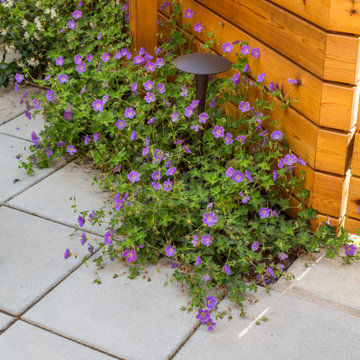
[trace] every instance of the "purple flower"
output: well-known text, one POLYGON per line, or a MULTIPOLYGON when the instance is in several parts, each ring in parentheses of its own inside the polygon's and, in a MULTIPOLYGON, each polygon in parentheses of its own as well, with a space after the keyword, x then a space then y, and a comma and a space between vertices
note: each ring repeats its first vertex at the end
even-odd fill
POLYGON ((93 246, 91 245, 89 245, 88 250, 91 255, 93 254, 93 246))
POLYGON ((87 240, 86 234, 84 233, 82 233, 80 241, 83 246, 86 242, 87 240))
POLYGON ((282 132, 280 131, 273 131, 271 135, 269 136, 274 140, 280 140, 282 137, 282 132))
POLYGON ((53 90, 49 90, 46 92, 46 96, 47 100, 50 100, 48 101, 53 102, 54 99, 56 94, 53 90))
POLYGON ((245 45, 242 46, 240 50, 241 54, 244 56, 250 54, 250 50, 251 50, 250 46, 245 44, 245 45))
POLYGON ((136 139, 137 138, 137 134, 135 130, 133 130, 131 134, 131 137, 130 138, 132 141, 136 139))
POLYGON ((249 196, 245 196, 242 200, 243 205, 244 204, 248 203, 248 202, 250 198, 249 196))
POLYGON ((99 134, 98 133, 94 133, 93 136, 94 143, 95 141, 96 143, 99 139, 99 134))
POLYGON ((246 140, 246 136, 242 135, 238 136, 234 139, 237 141, 241 143, 243 144, 241 145, 245 144, 246 140))
POLYGON ((190 9, 186 9, 184 12, 184 16, 187 18, 192 18, 193 14, 193 11, 190 9))
POLYGON ((198 236, 199 235, 192 235, 192 242, 193 246, 197 246, 199 241, 198 236))
POLYGON ((172 181, 169 179, 165 181, 163 185, 164 185, 164 191, 170 191, 172 188, 172 181))
POLYGON ((17 93, 19 89, 18 84, 19 83, 15 82, 14 89, 16 93, 17 93))
POLYGON ((82 56, 80 55, 76 55, 74 58, 75 65, 76 64, 80 64, 82 61, 82 56))
POLYGON ((104 235, 104 243, 110 245, 112 245, 112 234, 110 232, 106 232, 104 235))
POLYGON ((259 243, 256 241, 251 245, 251 249, 254 251, 257 251, 259 247, 259 243))
POLYGON ((186 107, 185 110, 185 116, 189 118, 192 116, 194 111, 192 107, 188 106, 190 107, 186 107))
POLYGON ((278 173, 275 169, 273 172, 273 180, 275 181, 278 177, 278 173))
POLYGON ((58 78, 58 81, 61 83, 66 83, 68 80, 68 76, 65 74, 60 74, 58 78))
POLYGON ((253 48, 251 51, 251 56, 255 57, 253 58, 258 58, 260 56, 260 52, 259 48, 253 48))
POLYGON ((177 122, 179 118, 179 115, 181 115, 177 112, 173 113, 171 115, 171 121, 173 122, 177 122))
POLYGON ((300 165, 304 165, 305 167, 306 163, 306 162, 300 158, 297 158, 297 161, 300 165))
POLYGON ((151 92, 147 92, 145 97, 144 98, 146 102, 146 103, 150 103, 155 101, 155 94, 151 92))
POLYGON ((135 112, 132 107, 127 108, 125 110, 125 114, 123 115, 127 118, 131 118, 130 119, 134 117, 135 116, 135 112))
POLYGON ((101 30, 97 38, 99 41, 102 37, 102 33, 101 30))
POLYGON ((171 257, 175 255, 176 251, 176 249, 170 245, 168 245, 165 249, 166 256, 171 257))
POLYGON ((200 265, 202 261, 200 257, 197 257, 196 260, 195 265, 196 267, 200 265))
POLYGON ((140 180, 140 175, 139 173, 135 171, 131 171, 128 175, 128 179, 129 179, 131 183, 133 183, 140 180))
POLYGON ((233 176, 235 172, 235 170, 231 167, 229 167, 226 171, 226 177, 228 178, 233 176))
POLYGON ((204 274, 203 276, 202 274, 202 281, 203 279, 205 283, 206 282, 210 280, 211 279, 209 275, 208 274, 204 274))
POLYGON ((357 249, 354 244, 350 244, 352 245, 345 247, 345 254, 349 256, 353 256, 357 250, 357 249))
POLYGON ((232 78, 232 82, 236 85, 239 85, 240 83, 240 75, 241 74, 237 73, 235 74, 234 74, 232 78))
POLYGON ((239 110, 242 112, 246 112, 250 110, 250 106, 249 102, 247 102, 241 101, 239 105, 238 106, 239 110))
POLYGON ((109 53, 104 53, 102 56, 102 61, 106 63, 107 62, 109 61, 110 57, 109 53))
POLYGON ((204 325, 206 325, 210 319, 210 314, 208 310, 199 309, 198 311, 198 315, 195 317, 204 325))
POLYGON ((215 297, 216 296, 211 296, 206 299, 206 305, 208 309, 213 310, 214 310, 217 303, 217 301, 215 297))
POLYGON ((278 85, 276 83, 272 82, 269 84, 269 90, 272 92, 277 90, 278 89, 278 85))
POLYGON ((206 246, 206 247, 210 246, 212 242, 212 238, 211 238, 210 234, 205 234, 207 235, 202 236, 202 244, 206 246))
POLYGON ((183 85, 181 88, 181 96, 183 97, 187 97, 188 93, 188 90, 186 85, 183 85))
POLYGON ((212 130, 212 134, 213 134, 215 138, 219 138, 220 137, 222 138, 224 135, 224 128, 222 127, 217 126, 219 125, 215 125, 214 129, 212 130))
POLYGON ((81 90, 80 95, 81 95, 85 92, 86 86, 87 85, 84 85, 81 90))
POLYGON ((64 119, 68 121, 70 121, 71 120, 73 116, 70 108, 67 108, 64 112, 64 119))
POLYGON ((297 158, 294 154, 288 155, 290 154, 287 154, 284 159, 284 163, 290 166, 291 166, 297 162, 297 158))
POLYGON ((199 131, 201 126, 199 125, 190 125, 190 129, 195 130, 193 131, 198 132, 199 131))
POLYGON ((170 1, 166 1, 161 5, 160 9, 162 10, 164 10, 170 5, 170 1))
POLYGON ((156 190, 159 190, 160 186, 160 184, 156 182, 152 182, 151 186, 156 190))
POLYGON ((125 257, 127 262, 132 262, 136 261, 137 257, 136 251, 135 250, 131 250, 127 249, 122 255, 124 256, 122 257, 125 257))
POLYGON ((268 266, 267 269, 268 274, 272 277, 275 277, 275 275, 271 267, 268 266))
POLYGON ((230 53, 234 48, 234 46, 229 42, 225 43, 222 46, 222 48, 223 52, 228 53, 230 53))
POLYGON ((76 66, 76 69, 79 74, 80 74, 86 71, 86 63, 82 63, 82 62, 76 66))
POLYGON ((67 144, 63 141, 60 141, 55 144, 59 147, 65 146, 67 144))
POLYGON ((218 220, 214 213, 215 212, 211 212, 203 214, 203 224, 205 224, 211 227, 216 223, 217 223, 218 220))
POLYGON ((293 79, 289 78, 291 79, 288 79, 288 83, 292 85, 298 85, 299 84, 299 80, 293 79))
POLYGON ((16 74, 15 77, 15 79, 17 83, 21 83, 24 79, 24 75, 20 74, 16 74))
POLYGON ((257 78, 257 82, 261 82, 265 80, 265 73, 260 73, 262 74, 259 74, 257 78))
POLYGON ((39 110, 40 109, 40 105, 38 100, 35 98, 33 100, 33 105, 35 109, 35 110, 39 110))
POLYGON ((120 119, 122 120, 118 120, 115 125, 119 130, 122 130, 126 127, 126 123, 125 119, 120 119))
POLYGON ((31 133, 31 137, 34 144, 36 148, 38 148, 40 143, 40 139, 37 135, 36 137, 36 133, 34 131, 31 133))
POLYGON ((205 112, 202 113, 198 116, 200 124, 201 123, 206 123, 207 119, 208 121, 209 115, 205 112))
POLYGON ((155 171, 151 174, 151 178, 154 180, 160 180, 161 178, 161 176, 160 171, 155 171))
POLYGON ((269 216, 271 212, 271 210, 267 208, 263 207, 259 210, 259 215, 261 218, 265 218, 269 217, 269 216))
POLYGON ((202 24, 198 22, 198 24, 197 22, 194 26, 194 31, 200 33, 202 33, 200 32, 204 29, 203 28, 202 24))
POLYGON ((176 168, 177 167, 172 167, 168 169, 166 173, 167 176, 171 176, 175 174, 176 168))
POLYGON ((223 139, 225 144, 228 145, 232 144, 233 142, 232 135, 231 133, 227 133, 225 134, 223 139))
POLYGON ((89 143, 90 139, 88 135, 85 136, 84 144, 87 145, 89 143))
POLYGON ((161 94, 165 92, 166 90, 165 85, 161 83, 159 83, 156 87, 157 91, 161 94))
POLYGON ((75 29, 76 25, 76 23, 73 19, 69 21, 68 24, 68 28, 71 29, 75 29))
POLYGON ((56 65, 61 66, 62 66, 64 62, 63 57, 57 57, 55 61, 56 65))
POLYGON ((156 70, 156 65, 157 67, 156 63, 153 63, 149 61, 145 64, 145 68, 148 72, 152 72, 156 70))
POLYGON ((191 151, 185 144, 183 147, 185 152, 190 154, 191 152, 191 151))
POLYGON ((286 260, 288 258, 288 254, 280 252, 277 253, 278 258, 282 261, 286 260))
POLYGON ((71 155, 75 154, 77 151, 77 150, 74 145, 68 145, 66 149, 67 152, 71 155))
POLYGON ((76 10, 72 13, 72 17, 75 19, 80 19, 82 16, 82 14, 80 10, 76 10))
POLYGON ((102 112, 103 110, 103 108, 104 104, 102 100, 98 99, 96 99, 92 104, 93 108, 95 111, 99 111, 102 112))
POLYGON ((81 228, 84 224, 85 222, 85 220, 80 214, 78 218, 78 223, 81 228))
POLYGON ((145 91, 146 90, 151 90, 153 87, 153 82, 149 80, 147 80, 144 84, 145 91))
POLYGON ((68 258, 71 254, 69 249, 68 248, 65 250, 64 257, 65 259, 69 259, 68 258))
POLYGON ((228 275, 232 274, 231 273, 229 268, 227 264, 225 264, 224 267, 224 272, 228 275))
POLYGON ((116 166, 115 167, 113 170, 113 173, 115 173, 119 171, 120 171, 120 170, 122 166, 120 165, 116 166))
POLYGON ((233 174, 232 178, 235 183, 239 183, 243 181, 244 175, 238 171, 237 171, 233 174))
POLYGON ((88 54, 86 57, 86 60, 90 63, 92 61, 93 55, 92 54, 88 54))
POLYGON ((142 156, 145 156, 149 153, 150 149, 147 145, 142 151, 142 156))

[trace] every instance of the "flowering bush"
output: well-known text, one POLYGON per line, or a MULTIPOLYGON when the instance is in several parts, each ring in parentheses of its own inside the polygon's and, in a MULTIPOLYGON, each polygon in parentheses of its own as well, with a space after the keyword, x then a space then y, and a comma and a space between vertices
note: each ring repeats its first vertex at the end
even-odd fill
MULTIPOLYGON (((259 57, 259 51, 242 42, 224 44, 223 52, 238 51, 238 63, 233 65, 235 76, 228 78, 212 78, 209 85, 206 111, 198 114, 193 75, 177 72, 172 64, 178 45, 187 43, 184 29, 174 28, 169 40, 157 48, 155 58, 142 49, 135 53, 127 49, 128 38, 116 38, 116 31, 110 27, 100 27, 93 31, 99 40, 79 43, 76 39, 88 22, 85 15, 75 29, 67 29, 64 36, 74 40, 67 49, 51 50, 53 62, 47 69, 47 79, 37 82, 47 89, 45 94, 33 99, 28 108, 34 107, 37 113, 42 106, 47 118, 46 127, 40 137, 33 132, 32 159, 21 163, 30 172, 34 164, 46 167, 48 160, 63 155, 89 157, 104 172, 101 184, 111 195, 113 211, 103 240, 96 244, 89 242, 84 232, 80 240, 92 254, 96 246, 100 247, 100 254, 94 261, 101 267, 108 257, 129 264, 130 277, 136 277, 147 260, 156 262, 163 257, 172 258, 173 277, 181 284, 187 284, 191 298, 188 309, 199 308, 197 318, 212 331, 215 325, 213 316, 221 318, 225 314, 217 311, 218 301, 227 293, 233 302, 242 305, 244 289, 256 290, 257 284, 267 285, 286 272, 291 256, 299 251, 314 251, 322 244, 331 245, 332 255, 346 242, 346 233, 336 238, 334 228, 325 224, 314 235, 309 231, 308 221, 316 215, 312 209, 299 210, 298 219, 291 219, 286 214, 289 206, 289 195, 295 192, 299 198, 307 197, 307 191, 301 189, 301 180, 294 175, 294 167, 306 164, 282 145, 284 137, 280 130, 265 130, 262 126, 274 104, 260 98, 251 104, 246 96, 255 88, 261 96, 276 96, 278 90, 265 88, 265 73, 254 77, 247 63, 247 56, 259 57)), ((80 229, 86 222, 97 223, 104 221, 104 209, 82 212, 78 218, 80 229)), ((65 258, 76 255, 66 248, 65 258)), ((174 2, 174 17, 181 8, 174 2)), ((185 9, 185 16, 192 17, 192 9, 185 9)), ((198 22, 195 31, 201 31, 202 27, 198 22)))

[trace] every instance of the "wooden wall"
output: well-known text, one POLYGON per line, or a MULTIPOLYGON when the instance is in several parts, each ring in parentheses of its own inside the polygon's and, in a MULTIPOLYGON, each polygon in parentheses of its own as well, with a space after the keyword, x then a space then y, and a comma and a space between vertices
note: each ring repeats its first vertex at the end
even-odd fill
MULTIPOLYGON (((304 168, 306 175, 305 186, 313 192, 307 203, 320 212, 319 223, 330 216, 333 223, 344 225, 350 231, 355 232, 360 226, 360 215, 358 204, 360 205, 360 117, 359 113, 360 75, 360 2, 351 0, 255 0, 179 0, 183 10, 190 8, 195 13, 191 19, 181 17, 182 22, 191 24, 190 31, 195 23, 200 22, 204 28, 200 34, 193 32, 200 41, 207 41, 206 32, 213 31, 217 36, 213 51, 222 54, 221 44, 245 39, 252 48, 256 47, 260 48, 261 56, 256 59, 249 56, 250 72, 255 79, 259 73, 266 73, 266 82, 276 81, 283 92, 298 100, 292 103, 283 116, 277 111, 273 116, 280 119, 279 124, 284 132, 293 151, 308 163, 304 168), (289 78, 300 80, 301 86, 293 86, 288 83, 289 78)), ((150 22, 154 24, 154 16, 160 19, 167 16, 167 10, 161 11, 160 6, 166 0, 131 0, 131 2, 157 3, 158 14, 152 14, 150 22)), ((149 26, 145 36, 154 36, 155 28, 152 24, 153 35, 149 26)), ((236 61, 235 53, 231 53, 226 56, 232 61, 236 61)), ((157 27, 159 32, 164 31, 163 27, 157 27)))

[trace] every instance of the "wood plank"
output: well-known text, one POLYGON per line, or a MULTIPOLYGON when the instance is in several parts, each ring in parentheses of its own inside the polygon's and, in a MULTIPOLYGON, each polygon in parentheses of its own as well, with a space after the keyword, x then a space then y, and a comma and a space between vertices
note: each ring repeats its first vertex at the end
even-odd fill
POLYGON ((352 175, 350 182, 349 194, 347 210, 347 215, 356 219, 360 219, 359 207, 360 203, 360 178, 353 176, 352 175))
POLYGON ((314 183, 313 192, 312 207, 320 213, 324 214, 338 218, 341 216, 341 207, 343 187, 345 180, 345 176, 339 176, 331 175, 319 172, 314 172, 314 183))
POLYGON ((140 47, 145 47, 146 51, 150 54, 154 55, 154 50, 157 45, 157 40, 156 36, 157 30, 157 0, 129 0, 129 19, 130 31, 133 38, 133 44, 132 44, 135 49, 140 49, 140 47))
POLYGON ((326 215, 318 213, 316 218, 310 221, 310 228, 314 231, 318 230, 323 223, 327 223, 338 228, 339 224, 340 223, 338 218, 333 217, 326 215), (330 224, 329 222, 330 220, 330 224))
POLYGON ((360 232, 360 220, 349 217, 348 216, 345 220, 345 225, 344 227, 349 233, 357 235, 359 229, 360 232))
POLYGON ((281 6, 299 16, 327 30, 328 30, 353 34, 360 34, 360 2, 351 0, 305 0, 270 0, 271 2, 281 6))
MULTIPOLYGON (((354 84, 358 79, 358 62, 359 38, 352 36, 347 36, 335 34, 329 34, 325 31, 277 6, 270 3, 265 0, 221 0, 197 0, 202 4, 278 51, 318 76, 325 80, 354 84)), ((202 23, 206 23, 207 19, 202 19, 202 23)))
POLYGON ((352 164, 352 168, 351 170, 353 175, 356 176, 360 176, 360 133, 356 133, 355 138, 353 153, 352 164))
MULTIPOLYGON (((251 47, 260 49, 261 54, 259 59, 248 57, 250 72, 255 77, 261 73, 266 73, 266 84, 275 81, 283 93, 298 100, 290 105, 315 123, 325 127, 348 131, 353 127, 353 121, 351 107, 354 100, 353 95, 354 87, 342 85, 335 85, 324 82, 266 45, 241 30, 203 6, 191 0, 181 0, 183 9, 190 8, 195 12, 192 19, 182 19, 184 23, 189 22, 192 30, 194 24, 205 19, 207 21, 203 23, 204 29, 200 34, 192 31, 200 41, 204 42, 208 41, 206 34, 212 30, 216 35, 217 40, 212 48, 217 52, 222 54, 221 44, 228 41, 232 42, 239 39, 247 41, 251 47), (293 86, 288 83, 289 78, 301 80, 301 86, 293 86)), ((166 25, 166 18, 162 16, 161 23, 165 25, 158 28, 160 33, 168 32, 166 25)), ((233 62, 237 61, 235 51, 225 56, 233 62)), ((162 4, 164 0, 159 0, 158 5, 162 4)))

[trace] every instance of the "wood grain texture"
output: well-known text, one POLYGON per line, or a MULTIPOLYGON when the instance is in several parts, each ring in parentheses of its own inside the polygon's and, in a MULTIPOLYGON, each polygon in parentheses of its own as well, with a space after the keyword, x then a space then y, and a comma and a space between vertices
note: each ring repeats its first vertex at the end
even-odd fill
POLYGON ((345 220, 345 225, 344 227, 349 233, 357 235, 358 229, 360 232, 360 221, 359 219, 355 219, 350 217, 347 217, 345 220))
POLYGON ((137 50, 141 47, 145 47, 146 51, 154 56, 154 50, 157 45, 157 40, 156 36, 157 30, 157 0, 129 0, 129 19, 130 31, 133 38, 133 42, 132 46, 137 50))
POLYGON ((347 210, 347 215, 356 219, 360 219, 360 215, 358 206, 360 205, 360 178, 353 176, 352 176, 350 181, 349 194, 347 210))
POLYGON ((325 29, 337 32, 341 32, 353 34, 360 34, 360 2, 351 0, 290 0, 270 0, 271 2, 281 6, 286 9, 303 18, 325 29))
POLYGON ((333 217, 318 213, 316 218, 310 221, 310 228, 314 231, 318 230, 323 223, 328 223, 328 224, 336 227, 337 229, 338 227, 340 222, 338 218, 333 217))
MULTIPOLYGON (((202 4, 258 39, 275 49, 295 62, 323 79, 351 84, 355 84, 358 79, 358 59, 359 41, 358 37, 335 34, 330 34, 293 14, 265 0, 221 0, 197 0, 202 4)), ((202 23, 208 21, 203 18, 202 23)))
POLYGON ((360 177, 360 133, 356 133, 355 138, 353 153, 352 163, 352 167, 351 170, 353 175, 358 176, 360 177))
MULTIPOLYGON (((322 126, 346 131, 350 131, 355 121, 351 107, 354 100, 354 86, 336 85, 325 82, 308 72, 277 52, 211 11, 192 0, 180 0, 183 8, 191 8, 194 12, 194 16, 190 19, 182 18, 183 23, 191 23, 190 31, 201 41, 205 43, 208 39, 206 34, 212 30, 217 36, 217 41, 212 48, 221 55, 222 53, 221 45, 228 41, 243 40, 248 42, 251 47, 260 49, 261 54, 258 60, 249 55, 250 74, 254 77, 261 73, 266 73, 266 84, 275 81, 283 93, 298 100, 290 105, 315 123, 322 126), (203 22, 204 29, 200 34, 193 31, 193 25, 198 22, 203 22), (301 86, 293 86, 288 83, 288 78, 297 79, 301 82, 301 86), (206 22, 201 21, 206 18, 206 22)), ((166 26, 166 17, 159 13, 163 26, 159 27, 159 33, 169 32, 166 26)), ((233 62, 237 61, 235 50, 225 56, 233 62)), ((158 0, 159 7, 164 0, 158 0)))

